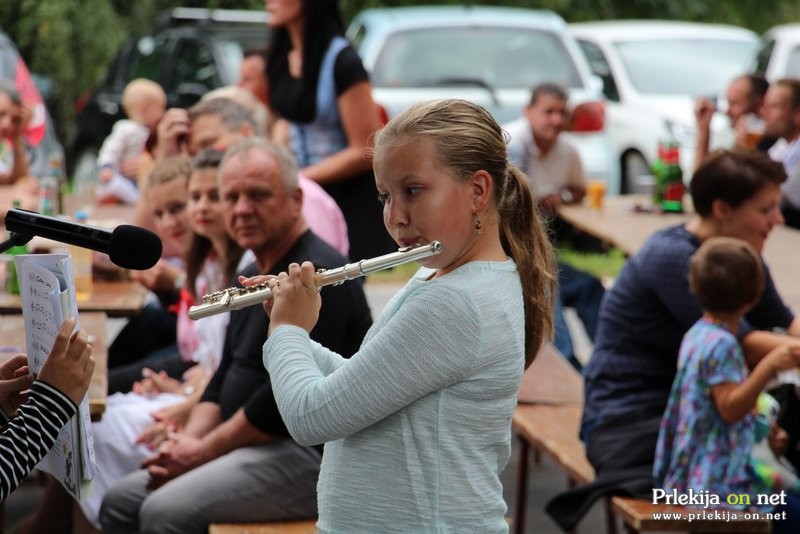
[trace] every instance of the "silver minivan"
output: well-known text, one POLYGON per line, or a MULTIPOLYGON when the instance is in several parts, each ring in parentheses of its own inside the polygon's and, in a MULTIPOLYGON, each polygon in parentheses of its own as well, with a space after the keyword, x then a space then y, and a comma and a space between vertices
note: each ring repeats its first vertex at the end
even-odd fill
POLYGON ((588 179, 605 180, 609 192, 619 191, 619 185, 605 130, 602 81, 592 75, 586 60, 568 31, 564 20, 552 11, 478 6, 427 6, 365 10, 355 16, 347 32, 369 72, 375 101, 384 108, 389 118, 417 102, 445 98, 461 98, 485 106, 501 125, 520 118, 534 86, 544 82, 559 83, 568 89, 572 111, 571 130, 565 134, 579 151, 588 179))

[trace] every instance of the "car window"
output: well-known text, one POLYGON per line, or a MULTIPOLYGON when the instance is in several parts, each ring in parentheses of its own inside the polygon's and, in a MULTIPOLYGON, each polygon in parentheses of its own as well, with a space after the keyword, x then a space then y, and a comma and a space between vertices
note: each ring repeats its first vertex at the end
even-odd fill
POLYGON ((0 42, 0 80, 14 80, 15 69, 17 62, 17 53, 11 48, 2 46, 3 42, 0 42))
POLYGON ((101 85, 121 92, 123 87, 127 82, 134 65, 138 60, 139 52, 137 47, 139 39, 130 39, 123 43, 109 64, 105 74, 101 85))
POLYGON ((612 71, 606 57, 598 46, 591 42, 585 40, 577 39, 578 43, 588 61, 593 74, 601 78, 603 85, 603 93, 609 100, 618 102, 620 99, 616 83, 614 79, 612 71))
POLYGON ((129 79, 130 73, 134 64, 138 61, 139 52, 135 43, 125 43, 121 48, 109 66, 105 83, 109 86, 121 89, 129 79))
POLYGON ((363 42, 367 32, 366 26, 356 23, 350 26, 347 31, 347 36, 350 41, 355 49, 359 49, 359 48, 363 42))
POLYGON ((151 37, 147 36, 139 40, 137 44, 137 52, 131 60, 129 74, 127 79, 146 78, 155 81, 160 81, 160 77, 167 54, 168 43, 167 39, 160 37, 151 37))
POLYGON ((800 47, 796 46, 790 51, 788 61, 787 60, 786 72, 782 75, 785 77, 797 78, 800 77, 800 47))
POLYGON ((168 99, 172 100, 178 96, 178 90, 181 84, 197 84, 207 91, 219 86, 217 69, 215 65, 213 56, 210 50, 196 41, 186 39, 182 39, 179 43, 173 63, 173 71, 166 87, 168 99))
POLYGON ((747 69, 747 61, 754 53, 757 42, 705 38, 701 39, 630 41, 615 43, 633 85, 639 92, 657 94, 704 95, 721 93, 729 81, 747 69), (686 72, 691 72, 692 76, 687 76, 686 72))
POLYGON ((234 28, 224 31, 218 30, 214 32, 213 37, 210 41, 219 59, 217 66, 221 84, 232 84, 238 77, 238 70, 245 51, 264 48, 269 39, 267 29, 260 27, 249 27, 245 28, 234 28))
POLYGON ((775 40, 771 40, 765 44, 759 52, 756 58, 755 73, 764 76, 768 67, 771 56, 775 46, 775 40))
POLYGON ((560 37, 551 32, 528 29, 493 27, 447 28, 436 27, 397 32, 388 38, 376 61, 371 77, 375 87, 417 87, 435 85, 445 85, 449 82, 474 82, 497 88, 529 88, 546 81, 562 84, 569 87, 580 87, 582 84, 574 63, 560 37))
POLYGON ((238 71, 244 55, 244 51, 240 43, 232 41, 219 41, 217 44, 217 49, 222 57, 222 61, 218 65, 219 70, 226 70, 224 75, 220 72, 222 78, 235 81, 238 77, 238 71))

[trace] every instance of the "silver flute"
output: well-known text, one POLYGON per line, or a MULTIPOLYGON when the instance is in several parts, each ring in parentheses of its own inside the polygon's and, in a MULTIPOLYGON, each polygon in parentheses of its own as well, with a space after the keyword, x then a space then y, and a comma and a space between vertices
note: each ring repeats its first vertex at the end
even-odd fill
MULTIPOLYGON (((333 269, 320 269, 315 276, 315 283, 318 289, 327 285, 335 285, 382 270, 390 268, 438 254, 443 250, 439 241, 434 241, 429 244, 411 247, 404 247, 395 252, 369 259, 365 259, 333 269)), ((243 287, 232 287, 202 296, 202 304, 190 307, 188 314, 191 319, 196 320, 213 315, 262 303, 271 297, 271 291, 266 283, 243 287)))

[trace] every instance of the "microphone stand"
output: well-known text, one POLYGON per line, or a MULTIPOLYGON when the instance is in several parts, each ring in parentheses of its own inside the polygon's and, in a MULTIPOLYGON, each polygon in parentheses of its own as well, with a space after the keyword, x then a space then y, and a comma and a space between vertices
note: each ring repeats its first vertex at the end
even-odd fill
POLYGON ((10 238, 0 244, 0 254, 5 252, 12 247, 27 244, 33 237, 33 235, 24 233, 15 232, 11 232, 9 237, 10 238))

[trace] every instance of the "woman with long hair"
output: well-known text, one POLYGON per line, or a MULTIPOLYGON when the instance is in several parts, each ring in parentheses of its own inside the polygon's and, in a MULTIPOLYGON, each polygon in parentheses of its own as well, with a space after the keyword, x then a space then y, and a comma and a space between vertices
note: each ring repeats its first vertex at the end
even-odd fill
POLYGON ((373 100, 368 76, 358 55, 343 35, 344 28, 336 0, 268 0, 264 3, 269 14, 272 38, 267 58, 267 73, 269 82, 271 107, 290 124, 291 147, 304 175, 318 182, 338 202, 347 222, 351 259, 369 258, 391 251, 393 247, 390 240, 380 226, 381 208, 377 200, 370 159, 365 152, 380 124, 377 107, 373 100))

